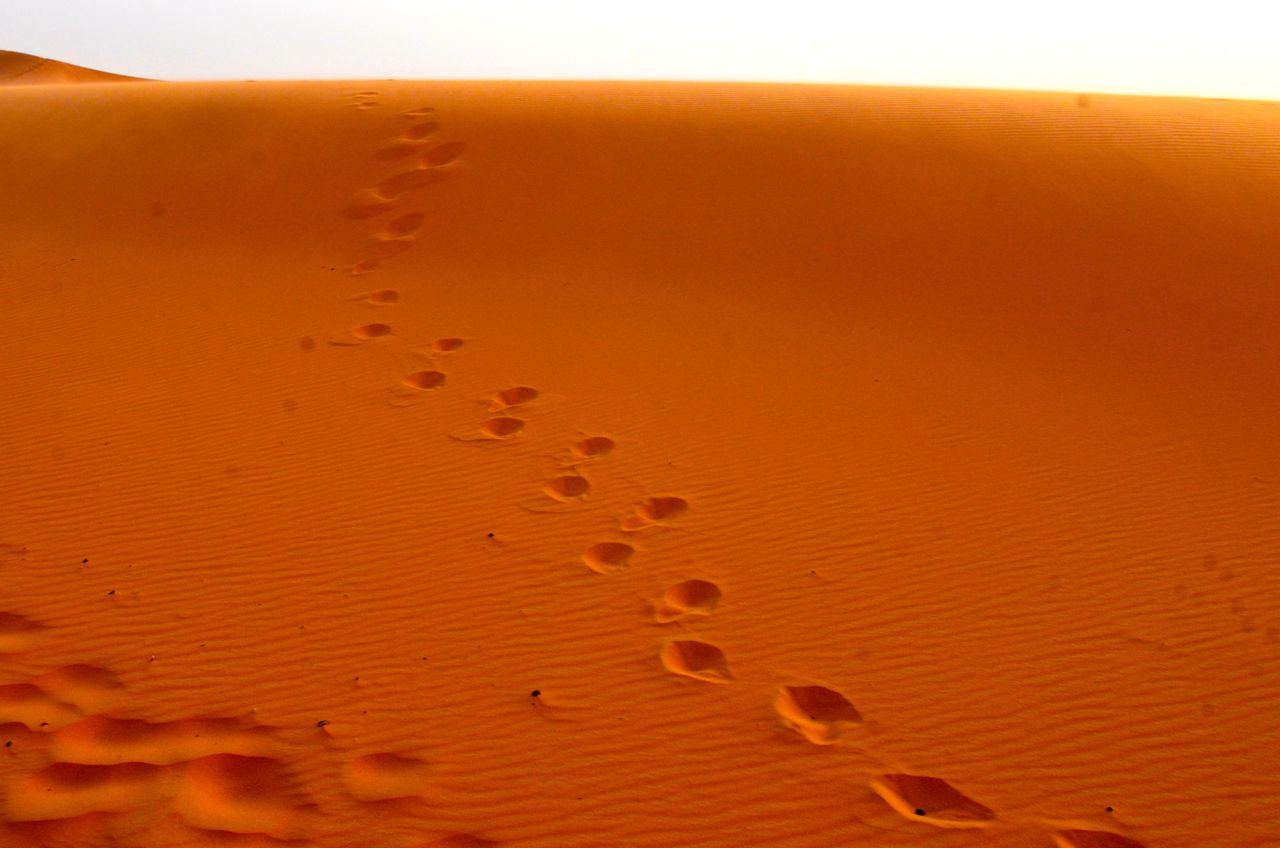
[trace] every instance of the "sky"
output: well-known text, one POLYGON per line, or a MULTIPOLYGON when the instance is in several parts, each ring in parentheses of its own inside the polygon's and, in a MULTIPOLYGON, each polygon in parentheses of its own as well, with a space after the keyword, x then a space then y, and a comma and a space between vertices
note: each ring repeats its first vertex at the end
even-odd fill
POLYGON ((1280 3, 1264 0, 1183 3, 1128 0, 1061 2, 1054 0, 920 2, 916 0, 776 0, 772 2, 569 0, 169 0, 0 0, 0 47, 119 73, 165 79, 617 79, 821 82, 1157 94, 1280 100, 1280 3))

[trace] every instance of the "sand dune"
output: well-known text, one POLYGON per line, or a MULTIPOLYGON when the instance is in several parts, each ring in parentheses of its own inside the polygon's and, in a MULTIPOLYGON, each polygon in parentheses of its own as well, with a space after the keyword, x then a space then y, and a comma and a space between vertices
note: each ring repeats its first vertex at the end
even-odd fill
POLYGON ((0 50, 0 86, 12 85, 97 82, 116 82, 133 81, 137 78, 97 70, 17 52, 0 50))
MULTIPOLYGON (((14 85, 0 92, 0 373, 4 487, 0 491, 0 844, 18 846, 198 845, 431 846, 1026 846, 1179 848, 1268 844, 1277 794, 1275 710, 1280 684, 1277 355, 1280 351, 1280 110, 1276 104, 1028 93, 774 85, 400 82, 177 84, 14 85)), ((99 73, 6 53, 0 71, 10 82, 105 80, 99 73)))

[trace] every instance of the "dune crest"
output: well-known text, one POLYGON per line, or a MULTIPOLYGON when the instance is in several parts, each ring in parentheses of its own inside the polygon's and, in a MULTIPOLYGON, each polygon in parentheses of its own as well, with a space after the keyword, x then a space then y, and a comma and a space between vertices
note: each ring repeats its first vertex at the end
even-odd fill
POLYGON ((0 86, 21 85, 142 81, 141 78, 107 72, 19 52, 0 50, 0 86))

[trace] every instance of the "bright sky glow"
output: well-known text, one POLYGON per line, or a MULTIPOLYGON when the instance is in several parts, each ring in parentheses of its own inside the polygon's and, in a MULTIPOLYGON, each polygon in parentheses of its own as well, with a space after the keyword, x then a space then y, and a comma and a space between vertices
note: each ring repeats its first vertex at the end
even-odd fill
POLYGON ((169 79, 444 78, 497 79, 654 79, 829 82, 1185 95, 1280 100, 1280 4, 1259 0, 1206 3, 1038 0, 921 2, 917 0, 752 2, 571 0, 452 0, 0 0, 0 47, 120 73, 169 79))

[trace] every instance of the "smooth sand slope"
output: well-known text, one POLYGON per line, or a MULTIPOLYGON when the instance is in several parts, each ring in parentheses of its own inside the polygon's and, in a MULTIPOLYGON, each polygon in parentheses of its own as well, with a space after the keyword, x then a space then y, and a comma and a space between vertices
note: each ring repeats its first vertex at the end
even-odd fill
POLYGON ((1280 358, 1280 105, 1263 103, 885 88, 611 83, 126 83, 16 85, 0 89, 0 743, 0 846, 310 846, 340 848, 624 846, 1016 846, 1189 848, 1275 844, 1280 683, 1280 358))

